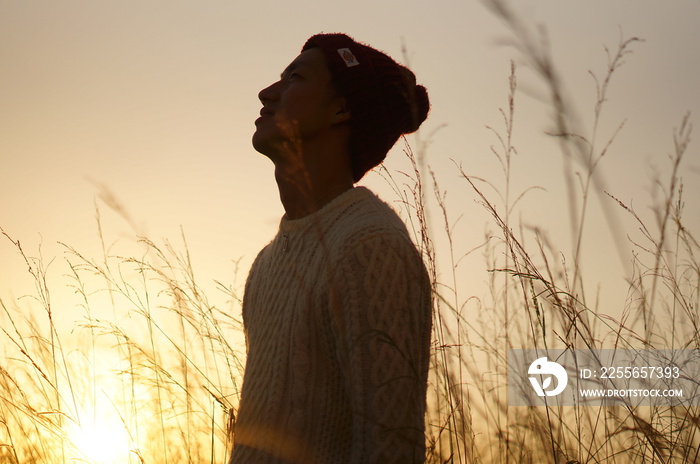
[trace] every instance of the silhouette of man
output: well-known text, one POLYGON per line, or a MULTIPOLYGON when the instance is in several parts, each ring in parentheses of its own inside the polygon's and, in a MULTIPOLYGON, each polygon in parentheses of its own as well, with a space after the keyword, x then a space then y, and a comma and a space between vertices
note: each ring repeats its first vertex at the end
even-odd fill
POLYGON ((419 463, 425 460, 424 422, 431 324, 430 283, 422 260, 398 214, 366 188, 354 185, 366 172, 380 163, 401 135, 417 130, 430 111, 426 89, 416 83, 414 74, 383 53, 341 34, 321 34, 311 37, 277 81, 258 93, 263 106, 255 125, 253 147, 272 161, 284 212, 277 235, 257 256, 246 282, 243 311, 247 348, 247 361, 234 434, 231 464, 295 463, 302 464, 419 463))

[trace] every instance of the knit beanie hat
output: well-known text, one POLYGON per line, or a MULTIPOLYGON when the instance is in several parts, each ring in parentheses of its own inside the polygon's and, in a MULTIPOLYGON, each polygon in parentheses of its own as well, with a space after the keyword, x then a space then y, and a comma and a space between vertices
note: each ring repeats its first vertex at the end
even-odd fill
POLYGON ((411 71, 380 51, 355 41, 345 34, 320 34, 310 37, 303 47, 302 51, 317 47, 322 51, 335 84, 347 101, 351 116, 350 120, 351 130, 350 147, 354 182, 359 181, 365 173, 382 162, 391 148, 401 135, 415 132, 428 115, 430 104, 425 87, 416 84, 415 76, 411 71))

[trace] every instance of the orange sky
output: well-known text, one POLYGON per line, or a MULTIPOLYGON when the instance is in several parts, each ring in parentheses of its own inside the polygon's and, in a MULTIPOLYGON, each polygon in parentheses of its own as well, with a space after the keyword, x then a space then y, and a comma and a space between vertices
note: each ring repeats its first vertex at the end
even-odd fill
MULTIPOLYGON (((453 160, 470 173, 500 184, 502 175, 489 147, 498 141, 485 126, 502 127, 498 108, 505 106, 511 58, 518 62, 514 174, 514 190, 537 184, 546 190, 531 193, 517 213, 525 225, 542 227, 564 251, 570 249, 561 157, 554 141, 542 134, 550 127, 548 106, 537 99, 545 89, 512 48, 500 44, 509 31, 477 1, 360 1, 349 4, 323 1, 291 2, 96 1, 30 2, 0 0, 0 226, 35 257, 40 243, 45 257, 63 261, 60 240, 97 257, 99 252, 94 205, 102 184, 118 198, 132 220, 132 226, 101 206, 109 241, 127 241, 136 233, 180 243, 180 226, 184 229, 196 270, 203 281, 233 281, 233 260, 242 257, 237 284, 241 284, 257 251, 274 235, 281 211, 270 163, 251 148, 250 139, 260 105, 256 96, 295 56, 307 37, 315 33, 343 31, 400 59, 403 42, 418 80, 428 88, 434 109, 423 130, 423 138, 441 126, 428 150, 428 161, 446 190, 452 219, 464 215, 454 232, 459 254, 481 243, 489 218, 457 175, 453 160)), ((687 111, 700 115, 699 2, 690 0, 667 3, 637 0, 573 2, 517 1, 519 14, 528 22, 545 26, 567 93, 580 111, 583 127, 590 131, 595 91, 588 69, 602 76, 607 62, 603 45, 615 49, 621 34, 644 38, 614 77, 601 126, 601 138, 609 137, 623 119, 627 123, 601 166, 611 193, 648 216, 652 166, 667 172, 666 156, 672 149, 672 132, 687 111)), ((594 281, 623 277, 622 267, 595 199, 589 217, 585 259, 594 281)), ((16 252, 4 240, 0 244, 0 297, 9 298, 31 290, 16 252)), ((697 231, 699 226, 700 162, 697 146, 692 144, 682 167, 687 203, 686 216, 697 231)), ((486 266, 480 255, 461 263, 467 292, 482 293, 486 266)), ((391 191, 379 176, 369 175, 364 183, 392 201, 391 191)), ((390 169, 406 167, 399 147, 387 163, 390 169)), ((610 306, 621 305, 625 294, 608 293, 610 306)))

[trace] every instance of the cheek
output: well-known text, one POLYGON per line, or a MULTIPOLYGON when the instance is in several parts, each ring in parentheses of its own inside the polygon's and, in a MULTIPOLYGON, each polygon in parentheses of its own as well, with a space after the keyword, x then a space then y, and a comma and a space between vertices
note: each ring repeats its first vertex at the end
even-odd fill
POLYGON ((285 109, 285 113, 291 116, 295 115, 299 117, 309 117, 317 114, 323 111, 328 105, 328 100, 327 95, 319 90, 316 86, 310 84, 308 85, 300 85, 289 89, 285 96, 283 94, 281 108, 285 109))
POLYGON ((281 95, 279 105, 275 116, 275 120, 281 135, 288 137, 297 136, 308 136, 323 130, 329 123, 332 100, 325 88, 310 82, 292 85, 281 95))
POLYGON ((273 119, 270 121, 281 135, 288 137, 292 136, 299 125, 302 124, 306 117, 304 113, 304 108, 297 105, 291 105, 281 106, 275 114, 273 119))

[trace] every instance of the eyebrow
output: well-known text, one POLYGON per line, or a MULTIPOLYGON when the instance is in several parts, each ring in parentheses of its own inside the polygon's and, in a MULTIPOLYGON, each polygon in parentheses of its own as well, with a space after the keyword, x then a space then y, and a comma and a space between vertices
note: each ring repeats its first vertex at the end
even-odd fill
POLYGON ((301 59, 297 59, 290 63, 280 75, 280 78, 282 78, 295 70, 300 67, 307 66, 308 66, 308 64, 305 60, 301 59))

